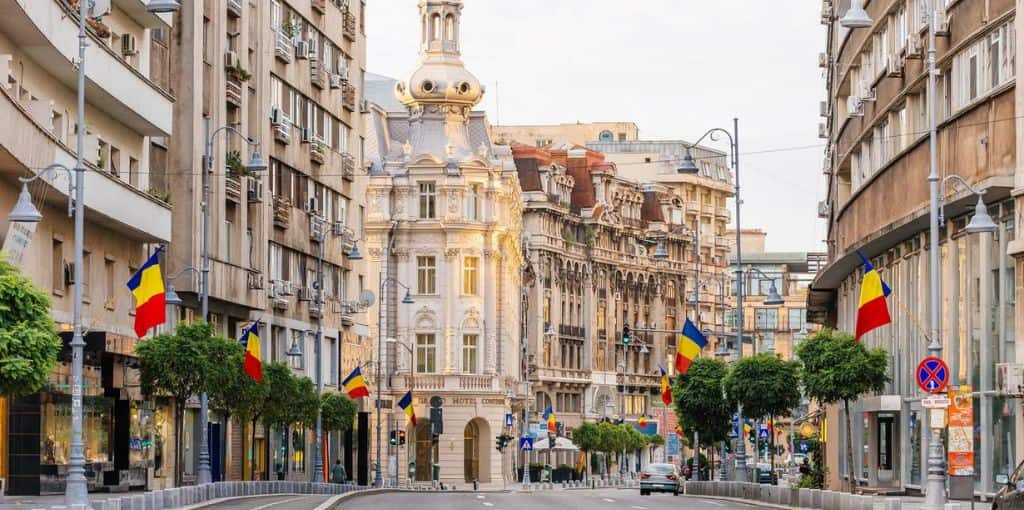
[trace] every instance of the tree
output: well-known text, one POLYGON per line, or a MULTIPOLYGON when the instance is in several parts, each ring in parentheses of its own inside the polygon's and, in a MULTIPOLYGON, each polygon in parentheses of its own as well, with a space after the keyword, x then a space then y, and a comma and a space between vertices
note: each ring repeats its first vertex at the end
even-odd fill
POLYGON ((43 387, 55 366, 62 342, 55 332, 54 324, 50 316, 50 301, 47 293, 39 289, 12 264, 0 257, 0 396, 13 398, 34 393, 43 387))
POLYGON ((227 423, 234 416, 239 423, 252 425, 250 447, 255 447, 255 422, 258 417, 266 397, 267 389, 266 385, 256 381, 244 371, 245 349, 240 343, 223 337, 213 337, 210 342, 208 359, 210 364, 209 385, 209 405, 211 410, 221 415, 227 423))
POLYGON ((314 424, 320 402, 312 381, 306 377, 296 377, 288 366, 280 362, 276 362, 265 365, 263 371, 263 379, 268 388, 261 415, 266 428, 275 428, 282 431, 287 435, 292 425, 299 424, 308 426, 314 424))
POLYGON ((322 396, 321 403, 322 424, 324 430, 329 431, 346 432, 352 428, 357 412, 357 406, 348 396, 338 393, 329 393, 322 396))
POLYGON ((200 394, 207 389, 206 380, 209 372, 208 351, 212 336, 212 326, 204 322, 199 322, 192 324, 180 324, 173 334, 163 334, 138 343, 135 350, 140 363, 140 380, 142 392, 148 396, 167 395, 175 402, 174 418, 175 432, 175 485, 180 487, 182 474, 182 428, 185 403, 191 396, 200 394))
POLYGON ((585 455, 588 459, 588 466, 591 452, 600 451, 600 430, 597 424, 590 422, 583 422, 580 426, 573 429, 572 434, 572 441, 585 455))
POLYGON ((709 444, 727 439, 731 428, 731 419, 734 407, 733 401, 727 397, 724 387, 724 382, 729 370, 723 361, 712 358, 697 358, 691 365, 686 374, 677 377, 672 392, 674 399, 674 408, 678 419, 683 428, 688 434, 683 439, 688 442, 690 438, 689 432, 695 431, 699 434, 701 444, 709 444))
MULTIPOLYGON (((738 360, 725 379, 725 390, 730 399, 742 405, 744 416, 754 419, 769 418, 774 427, 774 417, 790 415, 792 409, 799 405, 802 396, 800 390, 800 364, 794 361, 785 361, 771 354, 764 353, 738 360)), ((771 435, 771 463, 774 467, 774 431, 771 435)))
MULTIPOLYGON (((620 427, 608 421, 604 421, 597 425, 597 444, 594 449, 605 454, 606 459, 610 459, 612 455, 621 452, 625 447, 625 439, 620 427)), ((609 465, 610 462, 606 460, 605 465, 605 474, 608 475, 609 465)))
MULTIPOLYGON (((850 411, 850 401, 859 399, 863 395, 881 392, 890 380, 887 371, 889 361, 887 352, 881 348, 869 349, 847 332, 822 330, 801 342, 797 349, 797 356, 802 364, 802 378, 807 396, 824 406, 842 401, 844 403, 848 466, 853 466, 852 425, 850 411)), ((850 492, 855 491, 855 483, 852 475, 849 479, 850 492)))

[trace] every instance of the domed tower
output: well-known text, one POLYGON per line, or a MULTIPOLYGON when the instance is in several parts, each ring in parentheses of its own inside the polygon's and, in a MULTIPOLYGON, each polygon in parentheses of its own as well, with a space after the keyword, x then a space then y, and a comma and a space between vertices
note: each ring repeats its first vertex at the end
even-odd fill
POLYGON ((460 57, 459 33, 462 4, 461 0, 425 0, 419 3, 421 22, 421 44, 419 66, 405 79, 395 84, 395 97, 409 109, 410 139, 414 154, 431 153, 442 157, 462 159, 474 152, 469 142, 468 125, 470 111, 483 97, 484 89, 477 78, 466 69, 460 57))

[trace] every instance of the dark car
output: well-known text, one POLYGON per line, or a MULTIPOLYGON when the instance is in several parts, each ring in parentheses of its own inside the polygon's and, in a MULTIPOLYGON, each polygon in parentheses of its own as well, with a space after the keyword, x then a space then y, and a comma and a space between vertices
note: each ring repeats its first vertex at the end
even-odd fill
POLYGON ((678 496, 681 491, 681 482, 677 466, 673 464, 661 463, 656 463, 646 466, 641 474, 640 487, 640 493, 642 497, 648 495, 652 492, 669 492, 678 496))
POLYGON ((768 484, 777 485, 778 481, 778 475, 776 471, 772 469, 770 465, 766 463, 759 463, 757 466, 757 482, 763 484, 768 484))
POLYGON ((998 491, 992 504, 992 510, 1011 510, 1024 509, 1024 462, 1021 462, 1011 475, 1001 474, 996 475, 996 482, 1000 486, 998 491))

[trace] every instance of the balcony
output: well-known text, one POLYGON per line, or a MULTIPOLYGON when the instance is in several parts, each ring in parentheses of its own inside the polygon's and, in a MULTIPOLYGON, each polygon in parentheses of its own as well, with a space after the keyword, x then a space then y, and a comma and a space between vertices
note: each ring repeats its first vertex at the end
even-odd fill
POLYGON ((282 115, 278 121, 271 120, 273 135, 275 140, 284 144, 290 144, 291 140, 291 121, 282 115))
POLYGON ((660 380, 657 375, 649 374, 641 374, 631 373, 623 374, 619 373, 617 376, 617 384, 621 385, 639 387, 660 387, 660 380))
POLYGON ((698 214, 700 211, 700 206, 699 202, 691 201, 685 201, 685 212, 693 214, 698 214))
POLYGON ((328 76, 326 71, 320 63, 319 61, 310 59, 310 72, 312 85, 322 90, 328 87, 328 76))
POLYGON ((290 215, 292 207, 291 202, 288 198, 275 196, 273 200, 273 219, 274 227, 285 229, 289 227, 290 223, 290 215))
POLYGON ((225 194, 227 198, 232 199, 237 202, 241 199, 241 193, 242 189, 241 182, 241 176, 229 171, 225 177, 225 194))
POLYGON ((321 14, 326 14, 326 0, 312 0, 311 5, 314 10, 321 14))
MULTIPOLYGON (((147 242, 169 242, 171 238, 171 209, 170 205, 130 185, 126 182, 106 172, 99 171, 88 161, 85 176, 85 202, 87 222, 118 232, 122 236, 147 242)), ((0 89, 0 124, 8 128, 0 131, 0 147, 6 148, 0 158, 0 172, 13 180, 13 175, 26 176, 40 167, 39 161, 60 163, 70 168, 75 166, 76 156, 69 147, 58 140, 43 120, 50 120, 49 114, 44 118, 32 115, 27 108, 14 100, 6 89, 0 89)), ((65 210, 67 203, 68 175, 62 172, 51 172, 39 178, 53 189, 32 192, 57 210, 65 210)))
POLYGON ((237 18, 241 17, 242 7, 241 0, 227 0, 227 11, 228 15, 232 17, 237 18))
POLYGON ((591 383, 591 375, 589 371, 555 367, 538 367, 536 372, 537 378, 540 382, 553 382, 586 385, 591 383))
POLYGON ((355 41, 357 32, 357 17, 347 10, 343 14, 343 37, 351 41, 355 41))
POLYGON ((716 207, 716 216, 728 219, 729 218, 731 213, 729 209, 730 208, 718 206, 720 207, 716 207))
POLYGON ((275 57, 286 63, 291 63, 294 59, 294 47, 291 36, 285 33, 282 29, 278 28, 275 33, 275 57))
POLYGON ((234 77, 229 75, 225 83, 226 97, 227 102, 237 107, 241 107, 242 101, 242 92, 243 90, 241 81, 234 77))
POLYGON ((356 95, 356 88, 348 81, 344 81, 341 88, 342 90, 342 104, 345 109, 351 112, 355 111, 356 95))
POLYGON ((355 159, 350 153, 343 153, 341 157, 342 161, 341 169, 342 171, 342 179, 353 182, 355 173, 355 159))
POLYGON ((586 332, 585 327, 579 327, 567 325, 559 325, 559 335, 564 336, 571 337, 580 339, 585 338, 586 332))
MULTIPOLYGON (((105 113, 139 134, 154 136, 171 136, 173 98, 148 78, 125 61, 120 48, 111 48, 94 28, 89 34, 92 40, 86 50, 86 95, 91 106, 105 113)), ((23 50, 54 80, 73 92, 77 87, 77 70, 74 64, 78 59, 78 31, 77 14, 71 10, 69 5, 50 0, 42 1, 0 0, 0 31, 9 37, 12 45, 23 50)))
POLYGON ((315 140, 309 144, 310 148, 310 161, 319 165, 323 165, 325 161, 327 153, 327 148, 325 144, 318 140, 315 140))
POLYGON ((395 390, 432 391, 477 393, 483 392, 492 393, 503 393, 498 377, 477 375, 439 374, 413 374, 405 373, 394 377, 395 390))

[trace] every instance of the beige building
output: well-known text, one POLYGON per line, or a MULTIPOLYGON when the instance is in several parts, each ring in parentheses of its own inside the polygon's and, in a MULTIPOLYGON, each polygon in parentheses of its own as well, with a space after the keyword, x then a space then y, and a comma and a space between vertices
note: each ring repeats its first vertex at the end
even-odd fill
POLYGON ((131 298, 125 283, 156 246, 172 240, 172 206, 163 194, 153 192, 167 169, 166 140, 172 134, 174 93, 168 80, 168 39, 171 19, 149 14, 141 0, 115 2, 112 10, 90 21, 87 36, 85 126, 77 126, 76 67, 78 56, 78 10, 65 0, 4 1, 0 3, 0 121, 6 129, 0 130, 0 210, 5 212, 0 224, 6 254, 41 288, 50 293, 52 313, 66 346, 47 386, 39 393, 7 403, 0 401, 0 481, 7 494, 63 493, 70 452, 70 347, 73 302, 74 220, 68 216, 68 175, 62 171, 46 173, 27 187, 43 217, 42 223, 13 225, 6 220, 21 188, 15 177, 32 177, 54 162, 73 169, 79 150, 85 159, 84 322, 87 329, 84 365, 84 431, 86 462, 91 466, 88 489, 159 487, 170 477, 170 408, 143 402, 138 386, 131 298), (132 448, 128 435, 153 441, 150 448, 132 448), (85 130, 85 145, 77 146, 77 130, 85 130))
POLYGON ((578 122, 553 125, 495 125, 490 127, 492 137, 496 142, 506 144, 515 142, 542 147, 561 142, 584 144, 594 141, 610 142, 615 141, 634 141, 639 139, 639 130, 636 124, 631 122, 597 122, 587 123, 578 122))
MULTIPOLYGON (((202 2, 183 2, 170 48, 173 56, 172 86, 178 96, 174 109, 176 132, 170 143, 168 171, 163 179, 150 185, 172 197, 175 230, 167 272, 200 267, 203 195, 202 167, 207 118, 212 131, 227 125, 243 136, 221 131, 215 139, 209 185, 211 275, 209 319, 221 334, 235 338, 252 320, 259 320, 264 361, 286 361, 297 373, 315 380, 317 359, 313 334, 321 317, 323 326, 321 366, 325 391, 333 391, 354 366, 371 360, 372 347, 365 310, 355 304, 365 281, 363 266, 347 257, 355 242, 362 237, 365 177, 362 161, 363 130, 362 79, 365 64, 364 1, 270 0, 263 2, 217 0, 202 2), (244 137, 258 143, 270 170, 250 175, 243 166, 251 154, 244 137), (317 254, 323 250, 323 303, 316 303, 317 254), (293 344, 302 351, 299 357, 285 355, 293 344)), ((256 432, 255 476, 309 480, 313 466, 313 430, 297 426, 265 436, 261 426, 256 432)), ((251 434, 239 424, 222 424, 213 416, 213 433, 224 437, 222 477, 239 480, 243 474, 243 449, 251 434)), ((352 477, 365 484, 369 470, 367 457, 352 453, 359 441, 330 434, 324 465, 343 458, 352 477)), ((172 282, 186 303, 180 314, 187 321, 198 309, 198 279, 187 275, 172 282)), ((365 413, 354 436, 365 441, 369 437, 365 413)), ((195 474, 197 458, 186 458, 186 473, 195 474)), ((190 413, 190 423, 198 428, 198 419, 190 413)))
POLYGON ((420 61, 407 78, 393 83, 389 90, 403 107, 389 111, 391 100, 375 98, 366 152, 371 165, 367 194, 366 241, 369 284, 383 290, 382 309, 374 305, 369 312, 382 319, 371 328, 374 335, 390 339, 382 364, 387 376, 387 430, 408 429, 408 444, 389 451, 384 467, 400 466, 399 481, 406 481, 408 462, 416 462, 415 481, 430 481, 430 463, 440 463, 440 481, 462 485, 468 482, 499 483, 508 472, 512 461, 494 451, 493 438, 502 432, 515 395, 524 395, 519 379, 519 307, 522 204, 510 148, 491 143, 484 114, 471 110, 483 97, 483 86, 463 65, 460 56, 461 1, 427 0, 420 2, 421 34, 409 34, 410 49, 414 40, 420 40, 420 61), (419 425, 412 429, 395 402, 411 389, 419 425), (431 417, 429 403, 435 396, 443 399, 441 421, 431 417), (432 444, 432 425, 439 434, 432 444))
POLYGON ((823 169, 828 178, 827 197, 817 209, 828 228, 828 261, 814 281, 808 300, 810 321, 853 332, 863 270, 857 249, 869 258, 893 292, 888 302, 893 323, 868 334, 861 341, 889 350, 891 380, 882 395, 865 398, 852 407, 854 466, 845 461, 841 411, 829 409, 827 461, 832 489, 839 487, 841 478, 853 477, 862 485, 920 491, 927 478, 927 420, 912 371, 927 353, 931 292, 940 292, 940 338, 953 385, 972 385, 975 392, 975 490, 985 496, 997 491, 996 475, 1012 473, 1024 456, 1024 428, 1018 400, 997 394, 996 365, 1024 361, 1024 352, 1015 333, 1024 327, 1024 309, 1015 307, 1024 295, 1019 194, 1024 177, 1017 159, 1024 144, 1018 110, 1024 97, 1015 85, 1022 69, 1014 57, 1024 31, 1016 17, 1015 2, 937 1, 937 92, 927 92, 928 16, 923 15, 926 2, 903 0, 870 0, 865 7, 874 25, 863 29, 846 29, 838 23, 851 2, 825 2, 821 17, 828 30, 820 59, 827 86, 819 132, 827 145, 823 169), (929 94, 937 101, 937 168, 941 178, 956 174, 985 192, 983 200, 998 227, 995 233, 969 234, 965 229, 978 198, 952 180, 944 188, 944 217, 940 240, 940 290, 929 284, 929 94))

